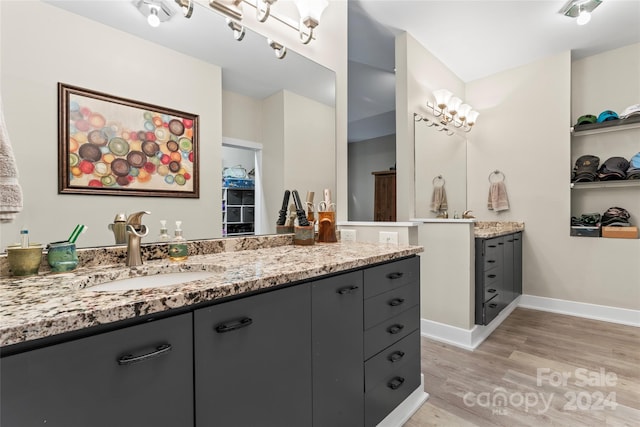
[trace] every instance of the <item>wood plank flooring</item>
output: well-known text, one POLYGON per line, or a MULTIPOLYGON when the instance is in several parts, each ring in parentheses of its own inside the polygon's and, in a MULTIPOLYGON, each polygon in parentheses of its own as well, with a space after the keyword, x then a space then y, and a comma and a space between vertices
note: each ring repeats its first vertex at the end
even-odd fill
POLYGON ((521 308, 517 308, 474 352, 468 351, 422 337, 422 368, 425 378, 425 389, 430 395, 429 399, 404 427, 447 426, 640 426, 640 328, 521 308))

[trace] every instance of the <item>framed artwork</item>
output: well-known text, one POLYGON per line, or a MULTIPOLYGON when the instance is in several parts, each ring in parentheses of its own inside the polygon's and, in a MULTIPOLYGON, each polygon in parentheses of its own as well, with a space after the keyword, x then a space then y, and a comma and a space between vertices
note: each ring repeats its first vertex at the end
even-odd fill
POLYGON ((188 113, 109 95, 103 93, 59 83, 58 88, 59 119, 58 176, 58 192, 62 194, 78 194, 199 198, 199 163, 198 116, 188 113))

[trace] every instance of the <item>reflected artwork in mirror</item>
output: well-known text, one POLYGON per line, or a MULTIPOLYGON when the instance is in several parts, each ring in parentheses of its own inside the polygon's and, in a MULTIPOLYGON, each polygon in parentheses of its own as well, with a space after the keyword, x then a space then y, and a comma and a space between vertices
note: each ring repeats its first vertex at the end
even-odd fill
POLYGON ((0 252, 17 239, 21 228, 27 225, 34 240, 45 243, 63 240, 76 223, 84 223, 88 229, 79 243, 79 248, 115 245, 114 234, 107 228, 117 214, 144 210, 152 212, 145 220, 151 231, 142 244, 161 241, 160 220, 166 221, 171 235, 174 221, 182 220, 185 238, 191 240, 222 238, 222 139, 227 137, 262 144, 262 186, 261 205, 264 226, 258 228, 261 234, 273 234, 282 192, 287 188, 305 192, 336 188, 335 157, 335 73, 294 51, 300 46, 291 46, 283 59, 276 58, 265 37, 248 29, 242 41, 235 40, 223 17, 204 3, 196 2, 190 18, 186 20, 175 1, 167 2, 176 12, 157 27, 151 27, 132 1, 95 0, 91 1, 46 0, 0 2, 3 105, 24 195, 24 208, 14 222, 0 224, 0 252), (125 197, 114 195, 57 194, 57 86, 59 82, 190 112, 199 116, 200 138, 200 198, 125 197), (310 149, 321 152, 312 163, 296 161, 309 158, 310 149))
POLYGON ((466 161, 467 155, 466 150, 467 140, 457 134, 449 135, 430 126, 424 121, 416 120, 414 124, 415 158, 415 218, 435 218, 446 210, 449 218, 453 219, 456 211, 460 217, 466 209, 466 161), (442 202, 443 193, 446 197, 446 206, 438 202, 442 202), (435 197, 436 201, 435 206, 432 201, 435 197))

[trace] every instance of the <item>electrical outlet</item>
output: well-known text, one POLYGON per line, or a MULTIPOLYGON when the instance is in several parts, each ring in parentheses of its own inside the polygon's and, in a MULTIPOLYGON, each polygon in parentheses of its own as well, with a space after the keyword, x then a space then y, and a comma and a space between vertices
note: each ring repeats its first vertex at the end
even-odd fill
POLYGON ((398 232, 379 232, 379 242, 381 243, 394 244, 398 244, 398 232))
POLYGON ((355 242, 356 240, 356 230, 350 229, 341 229, 340 232, 340 237, 342 242, 355 242))

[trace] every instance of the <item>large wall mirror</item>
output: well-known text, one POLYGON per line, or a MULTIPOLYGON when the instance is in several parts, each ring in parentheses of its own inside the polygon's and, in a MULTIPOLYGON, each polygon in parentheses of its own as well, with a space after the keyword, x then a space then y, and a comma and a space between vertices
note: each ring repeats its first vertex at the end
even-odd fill
POLYGON ((415 143, 415 218, 436 218, 438 213, 431 210, 432 197, 434 192, 434 187, 443 186, 447 200, 447 210, 450 220, 456 211, 461 217, 466 207, 467 152, 466 147, 466 139, 456 133, 450 136, 444 131, 439 131, 437 126, 429 126, 432 122, 421 120, 414 121, 415 143))
POLYGON ((21 227, 28 226, 33 240, 42 243, 65 240, 78 222, 87 225, 88 231, 78 239, 78 247, 114 245, 114 235, 107 227, 119 212, 151 211, 153 215, 143 218, 151 231, 142 243, 158 241, 161 218, 167 220, 171 234, 174 220, 182 220, 185 237, 191 240, 223 237, 221 203, 223 139, 232 138, 262 147, 262 234, 273 234, 284 189, 298 189, 302 196, 309 190, 321 195, 323 188, 336 189, 335 152, 335 73, 288 48, 284 59, 278 59, 264 37, 247 29, 243 41, 236 41, 224 17, 205 5, 196 2, 190 20, 182 16, 175 1, 166 0, 176 13, 157 28, 151 27, 132 1, 96 0, 92 1, 54 0, 25 2, 12 0, 0 3, 2 55, 1 67, 2 95, 6 120, 19 169, 25 207, 15 222, 0 225, 2 250, 17 239, 21 227), (200 198, 192 200, 162 197, 67 195, 57 193, 57 99, 56 86, 58 82, 200 115, 200 198))

